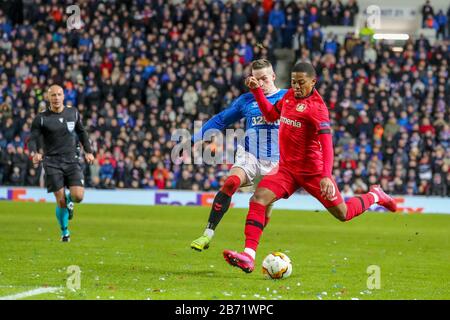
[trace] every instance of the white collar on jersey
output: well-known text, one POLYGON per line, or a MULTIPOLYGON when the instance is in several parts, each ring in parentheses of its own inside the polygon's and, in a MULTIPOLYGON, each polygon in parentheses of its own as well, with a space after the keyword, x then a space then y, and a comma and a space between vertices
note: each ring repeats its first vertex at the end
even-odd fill
POLYGON ((274 95, 278 93, 281 89, 278 88, 276 91, 268 95, 265 96, 268 97, 269 97, 274 95))

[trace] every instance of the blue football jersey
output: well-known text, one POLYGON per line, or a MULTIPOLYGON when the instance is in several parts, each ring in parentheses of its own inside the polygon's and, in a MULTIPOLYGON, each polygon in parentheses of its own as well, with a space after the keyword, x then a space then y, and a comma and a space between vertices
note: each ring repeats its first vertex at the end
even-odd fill
MULTIPOLYGON (((233 101, 230 106, 206 122, 198 132, 196 132, 193 138, 193 142, 201 140, 207 130, 212 129, 223 130, 244 117, 246 121, 246 133, 244 145, 245 150, 257 157, 259 159, 275 161, 279 160, 278 136, 279 120, 271 123, 267 122, 262 114, 251 91, 240 96, 233 101)), ((277 101, 281 99, 287 91, 286 89, 280 89, 274 93, 266 96, 269 102, 274 105, 277 101)))

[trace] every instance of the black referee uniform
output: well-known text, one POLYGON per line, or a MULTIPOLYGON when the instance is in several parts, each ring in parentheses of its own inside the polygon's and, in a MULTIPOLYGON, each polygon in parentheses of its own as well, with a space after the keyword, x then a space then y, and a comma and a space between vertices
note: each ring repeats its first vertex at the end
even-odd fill
POLYGON ((43 164, 45 172, 46 187, 48 192, 55 192, 66 186, 84 186, 84 177, 80 162, 79 145, 80 141, 86 153, 92 153, 92 149, 90 145, 88 135, 82 124, 78 110, 72 107, 64 107, 62 112, 56 113, 48 109, 46 111, 39 113, 33 121, 31 129, 31 136, 28 145, 30 152, 37 152, 39 142, 42 141, 44 153, 43 158, 43 164))

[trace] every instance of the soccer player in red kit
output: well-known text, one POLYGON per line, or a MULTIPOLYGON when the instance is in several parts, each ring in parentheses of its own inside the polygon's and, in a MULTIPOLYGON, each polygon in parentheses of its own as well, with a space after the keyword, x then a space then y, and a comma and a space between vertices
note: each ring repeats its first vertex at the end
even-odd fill
POLYGON ((230 264, 239 268, 248 273, 253 271, 257 247, 264 228, 266 207, 281 198, 287 198, 301 187, 321 202, 332 215, 341 221, 348 221, 366 211, 372 204, 377 203, 391 211, 396 212, 396 202, 381 189, 379 185, 372 185, 368 193, 356 196, 344 202, 332 174, 332 168, 334 156, 329 115, 328 110, 321 96, 314 87, 316 82, 316 73, 314 67, 309 63, 302 62, 295 65, 291 74, 291 88, 275 105, 271 105, 265 97, 256 79, 250 76, 246 80, 246 84, 253 93, 266 120, 270 122, 280 119, 279 136, 280 162, 275 172, 264 177, 259 184, 256 191, 250 200, 249 211, 246 219, 245 234, 246 239, 244 252, 240 253, 228 249, 223 252, 225 260, 230 264))

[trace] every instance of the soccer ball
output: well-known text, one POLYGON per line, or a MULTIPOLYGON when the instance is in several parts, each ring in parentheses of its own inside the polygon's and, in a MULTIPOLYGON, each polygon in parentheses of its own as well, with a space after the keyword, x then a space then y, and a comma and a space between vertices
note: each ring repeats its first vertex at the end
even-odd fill
POLYGON ((265 257, 262 263, 262 271, 264 275, 267 279, 282 279, 286 278, 290 276, 292 272, 292 264, 290 258, 286 254, 279 252, 273 252, 265 257))

